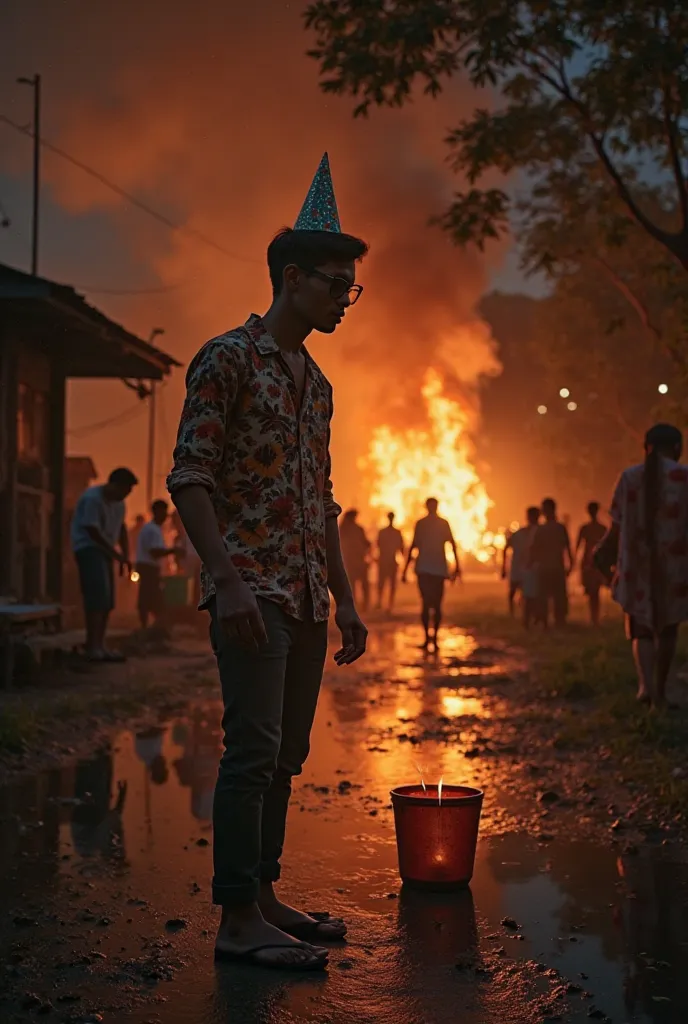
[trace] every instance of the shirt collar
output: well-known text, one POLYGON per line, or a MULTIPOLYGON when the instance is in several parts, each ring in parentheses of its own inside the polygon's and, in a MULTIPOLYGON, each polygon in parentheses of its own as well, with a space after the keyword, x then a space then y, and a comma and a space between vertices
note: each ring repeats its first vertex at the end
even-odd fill
MULTIPOLYGON (((261 355, 274 354, 279 353, 280 349, 277 343, 266 327, 260 316, 254 313, 252 313, 246 322, 245 327, 257 349, 261 355)), ((307 362, 313 366, 317 366, 304 344, 303 349, 307 362)))
POLYGON ((251 314, 245 325, 257 349, 262 355, 278 353, 280 350, 275 340, 268 331, 259 315, 255 314, 251 314))

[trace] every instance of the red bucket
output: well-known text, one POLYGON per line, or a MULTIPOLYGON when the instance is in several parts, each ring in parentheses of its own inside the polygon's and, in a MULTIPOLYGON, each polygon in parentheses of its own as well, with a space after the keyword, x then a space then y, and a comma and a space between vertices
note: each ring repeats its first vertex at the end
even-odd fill
POLYGON ((404 883, 410 886, 434 889, 452 889, 467 886, 472 878, 483 797, 483 792, 472 787, 443 785, 440 800, 437 786, 406 785, 391 791, 394 813, 400 875, 404 883))

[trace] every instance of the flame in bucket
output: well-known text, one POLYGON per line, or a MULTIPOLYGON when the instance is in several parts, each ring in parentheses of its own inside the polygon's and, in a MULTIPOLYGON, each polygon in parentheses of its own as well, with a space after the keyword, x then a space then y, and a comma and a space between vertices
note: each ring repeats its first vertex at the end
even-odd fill
POLYGON ((438 803, 440 807, 441 805, 442 793, 443 781, 443 777, 441 777, 438 783, 438 803))
POLYGON ((416 763, 415 767, 418 772, 423 790, 425 792, 428 790, 424 781, 422 768, 416 763))

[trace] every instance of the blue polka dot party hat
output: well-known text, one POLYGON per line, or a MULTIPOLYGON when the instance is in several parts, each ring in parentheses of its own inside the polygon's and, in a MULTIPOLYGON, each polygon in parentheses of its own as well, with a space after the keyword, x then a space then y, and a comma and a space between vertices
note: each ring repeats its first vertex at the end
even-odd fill
POLYGON ((314 177, 298 217, 294 225, 295 230, 325 231, 339 233, 341 229, 330 169, 328 154, 324 153, 314 177))

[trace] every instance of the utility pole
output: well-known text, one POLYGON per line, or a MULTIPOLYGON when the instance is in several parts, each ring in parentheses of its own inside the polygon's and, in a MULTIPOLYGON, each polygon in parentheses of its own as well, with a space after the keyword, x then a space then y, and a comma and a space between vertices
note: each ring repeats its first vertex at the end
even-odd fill
MULTIPOLYGON (((153 500, 153 491, 155 483, 155 454, 156 432, 156 381, 152 380, 148 397, 149 403, 148 448, 146 488, 146 501, 149 508, 153 500)), ((157 336, 165 333, 163 328, 154 328, 151 332, 149 341, 151 345, 157 336)))
POLYGON ((34 93, 33 131, 34 146, 33 153, 33 197, 32 220, 32 243, 31 272, 33 276, 37 276, 38 268, 39 224, 40 200, 40 126, 41 104, 41 75, 36 73, 32 78, 22 77, 17 79, 17 83, 32 86, 34 93))

